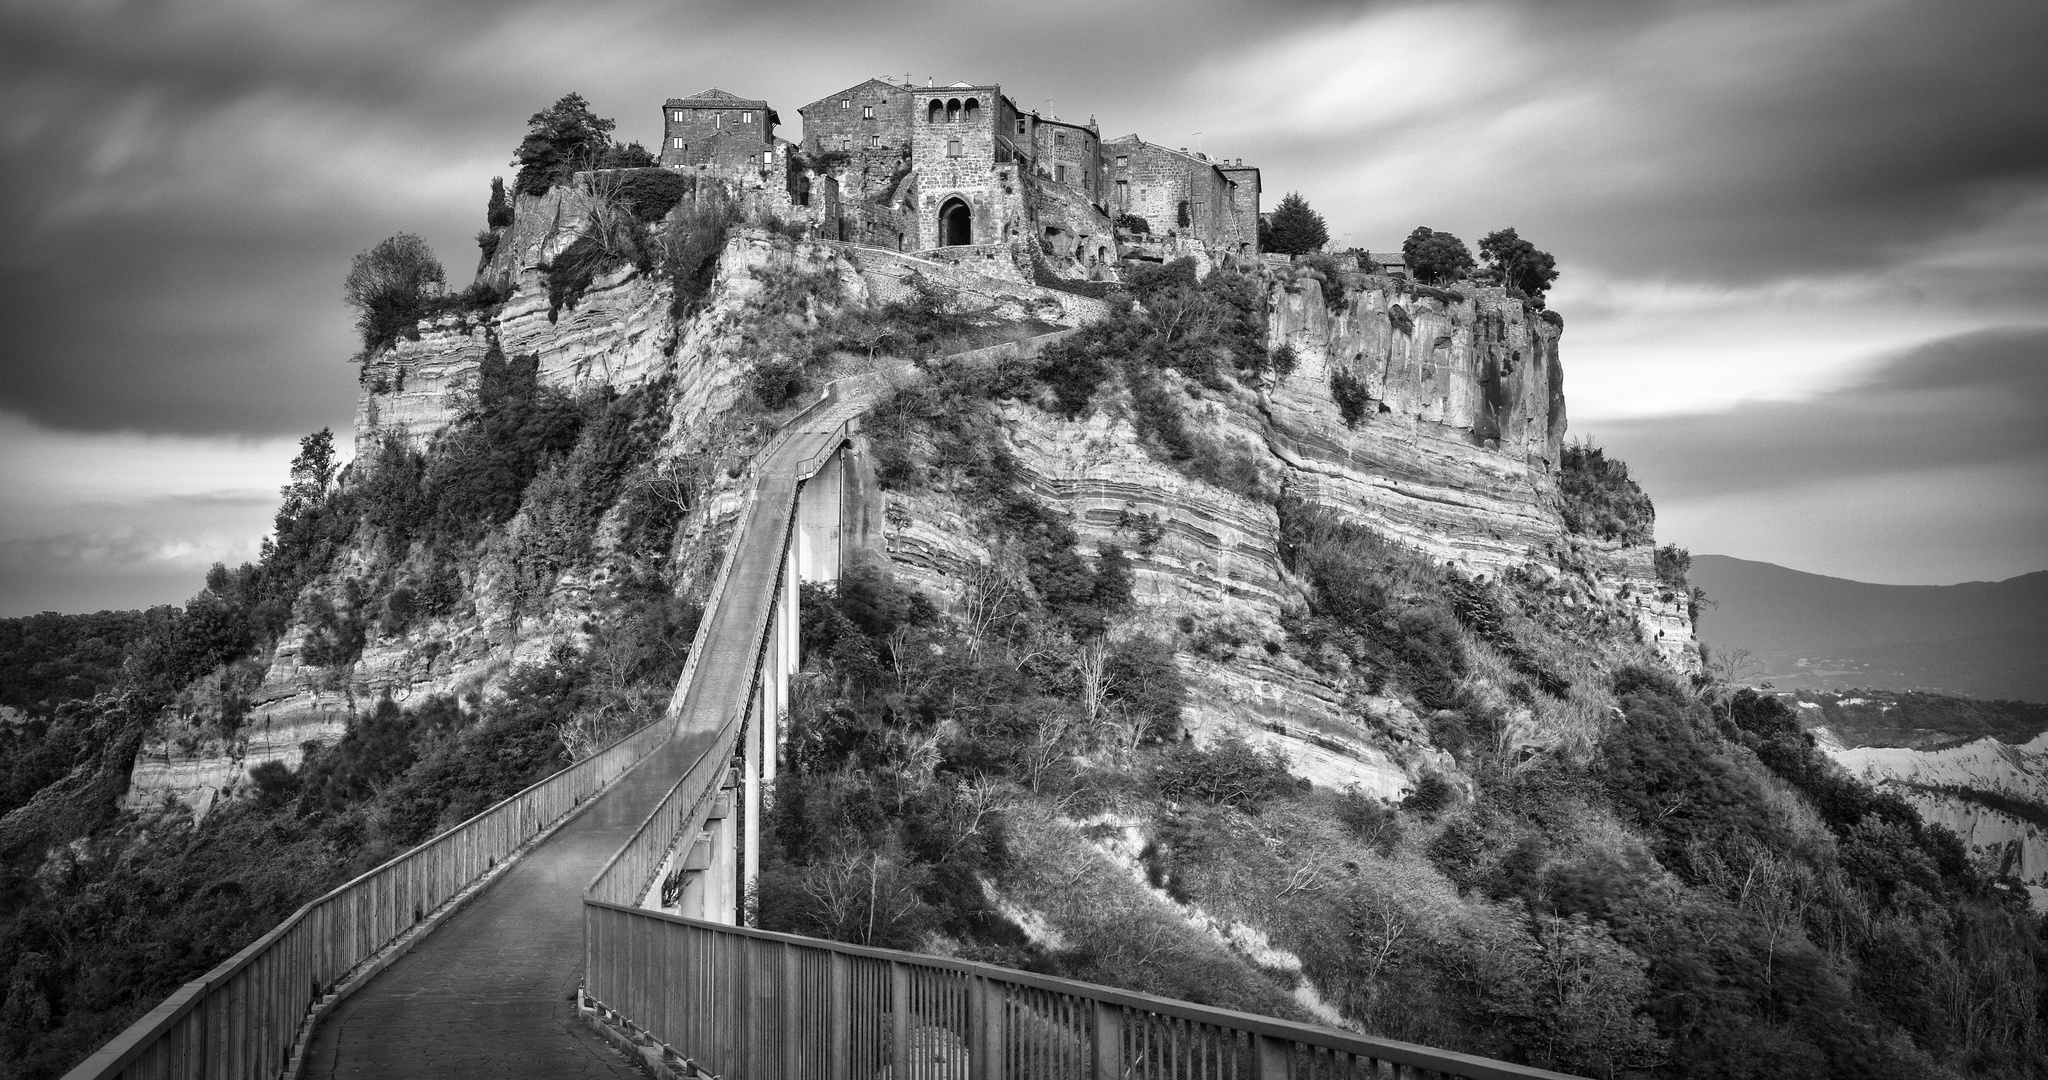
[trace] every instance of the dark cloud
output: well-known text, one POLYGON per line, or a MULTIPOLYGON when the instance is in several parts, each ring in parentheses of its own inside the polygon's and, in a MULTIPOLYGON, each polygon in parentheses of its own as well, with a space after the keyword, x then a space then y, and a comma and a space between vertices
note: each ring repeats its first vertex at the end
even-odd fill
POLYGON ((1657 498, 1685 499, 1848 481, 1856 478, 1985 465, 2032 464, 2044 483, 2032 489, 2006 492, 2001 499, 2040 510, 2048 500, 2048 380, 2048 328, 1989 330, 1934 342, 1883 362, 1854 385, 1798 402, 1750 402, 1720 413, 1602 422, 1587 432, 1625 458, 1657 498))

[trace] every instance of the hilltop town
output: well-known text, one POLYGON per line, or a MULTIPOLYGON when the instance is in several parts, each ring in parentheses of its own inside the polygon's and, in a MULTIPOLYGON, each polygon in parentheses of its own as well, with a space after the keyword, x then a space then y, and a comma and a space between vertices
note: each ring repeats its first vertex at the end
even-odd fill
POLYGON ((982 263, 1023 243, 1058 276, 1102 280, 1126 256, 1154 260, 1193 256, 1204 262, 1256 258, 1262 187, 1258 167, 1147 141, 1135 133, 1105 140, 1093 116, 1084 125, 1020 108, 999 84, 956 82, 938 87, 873 78, 801 106, 802 142, 779 138, 780 114, 769 102, 714 88, 663 103, 659 165, 723 181, 784 218, 812 226, 816 237, 982 263))

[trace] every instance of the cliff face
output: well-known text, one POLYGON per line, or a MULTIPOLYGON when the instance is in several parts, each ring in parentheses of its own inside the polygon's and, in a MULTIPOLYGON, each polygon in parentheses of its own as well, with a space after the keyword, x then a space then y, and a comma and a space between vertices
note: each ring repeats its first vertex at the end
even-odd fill
MULTIPOLYGON (((1330 305, 1315 278, 1281 275, 1269 280, 1270 342, 1294 349, 1297 368, 1262 390, 1186 387, 1191 422, 1248 453, 1275 488, 1330 509, 1472 577, 1514 574, 1549 582, 1567 604, 1627 613, 1675 667, 1693 662, 1684 602, 1657 588, 1648 546, 1616 547, 1566 533, 1556 479, 1565 421, 1557 328, 1494 289, 1454 296, 1371 277, 1330 305), (1339 378, 1361 388, 1366 407, 1348 424, 1331 391, 1339 378)), ((777 346, 760 330, 765 291, 793 277, 829 283, 848 310, 909 298, 914 274, 950 293, 956 306, 990 322, 1071 325, 1101 316, 1103 303, 914 256, 737 231, 726 247, 703 311, 677 322, 667 279, 626 266, 605 275, 550 320, 544 265, 573 243, 588 209, 578 194, 560 190, 524 200, 479 277, 513 287, 494 317, 445 318, 367 362, 355 433, 360 456, 392 437, 419 451, 458 418, 487 350, 537 357, 539 382, 569 392, 659 384, 667 431, 654 452, 658 464, 709 455, 720 466, 682 524, 669 575, 685 596, 716 572, 715 555, 740 501, 734 472, 763 433, 732 420, 755 364, 777 346)), ((1019 401, 1001 408, 1004 434, 1034 494, 1070 515, 1086 556, 1114 543, 1132 556, 1139 605, 1129 628, 1174 642, 1193 689, 1188 723, 1199 738, 1232 729, 1286 750, 1297 772, 1319 783, 1397 798, 1423 769, 1453 767, 1428 734, 1428 720, 1394 693, 1363 692, 1289 654, 1283 617, 1306 606, 1305 587, 1283 568, 1275 506, 1196 480, 1147 455, 1124 402, 1112 401, 1070 422, 1019 401)), ((248 718, 231 739, 208 735, 209 703, 197 699, 148 741, 134 768, 130 805, 174 797, 203 808, 263 760, 297 765, 305 741, 338 739, 350 715, 388 694, 398 700, 491 688, 512 666, 588 640, 587 627, 604 616, 606 560, 561 574, 538 603, 516 604, 505 563, 485 557, 463 583, 468 600, 453 613, 388 634, 371 631, 359 658, 340 669, 305 664, 307 626, 289 630, 248 695, 248 718)), ((885 493, 883 548, 899 572, 940 599, 958 596, 968 570, 997 558, 960 503, 930 494, 885 493)), ((361 541, 339 559, 322 586, 332 594, 347 576, 374 576, 389 554, 361 541)), ((616 542, 615 514, 597 532, 600 553, 616 542)), ((1519 711, 1526 723, 1564 722, 1519 711)), ((817 319, 812 300, 796 319, 817 319)))

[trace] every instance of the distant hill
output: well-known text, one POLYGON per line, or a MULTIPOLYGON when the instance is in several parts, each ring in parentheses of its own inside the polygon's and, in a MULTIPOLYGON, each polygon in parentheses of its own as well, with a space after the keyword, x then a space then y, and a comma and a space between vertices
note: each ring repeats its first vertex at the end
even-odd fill
POLYGON ((1701 611, 1700 637, 1714 649, 1747 648, 1767 670, 1756 678, 1769 679, 1780 689, 1840 689, 1937 690, 1977 697, 2048 701, 2048 570, 1996 582, 1969 582, 1945 586, 1903 586, 1872 584, 1802 572, 1768 563, 1715 555, 1695 556, 1689 577, 1714 603, 1701 611))

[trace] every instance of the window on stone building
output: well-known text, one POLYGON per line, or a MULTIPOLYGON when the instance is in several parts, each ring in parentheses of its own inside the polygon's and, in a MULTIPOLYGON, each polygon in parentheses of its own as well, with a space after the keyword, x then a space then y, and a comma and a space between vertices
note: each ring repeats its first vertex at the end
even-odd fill
POLYGON ((963 156, 962 143, 960 139, 953 139, 948 142, 947 156, 957 158, 963 156))
POLYGON ((842 109, 851 109, 851 100, 850 99, 843 99, 840 103, 842 109))
POLYGON ((962 109, 959 99, 951 99, 946 104, 945 110, 947 123, 959 122, 962 109))
POLYGON ((966 122, 971 124, 977 122, 980 109, 978 99, 971 98, 966 101, 964 110, 966 122))
POLYGON ((685 116, 684 112, 680 110, 672 111, 672 121, 679 123, 684 122, 685 116))
POLYGON ((1066 141, 1066 137, 1064 132, 1056 132, 1054 140, 1055 146, 1064 146, 1066 141))
POLYGON ((1027 121, 1020 118, 1016 124, 1016 135, 1025 135, 1027 132, 1027 121))
POLYGON ((1128 156, 1124 155, 1118 155, 1115 159, 1115 165, 1120 168, 1128 167, 1128 156))
POLYGON ((882 144, 881 137, 877 134, 869 135, 869 148, 874 149, 880 148, 882 144))
POLYGON ((1067 181, 1067 166, 1063 164, 1059 164, 1055 166, 1055 181, 1063 183, 1067 181))
POLYGON ((686 148, 686 144, 684 139, 680 137, 672 138, 672 144, 674 149, 681 150, 686 148))
POLYGON ((937 123, 944 112, 944 104, 936 99, 929 101, 927 112, 927 123, 937 123))
POLYGON ((773 151, 763 151, 761 155, 762 163, 765 166, 773 164, 773 151))
POLYGON ((863 105, 863 119, 874 119, 874 105, 863 105))
POLYGON ((740 122, 743 124, 752 124, 754 121, 754 114, 750 111, 745 111, 740 113, 740 122))

